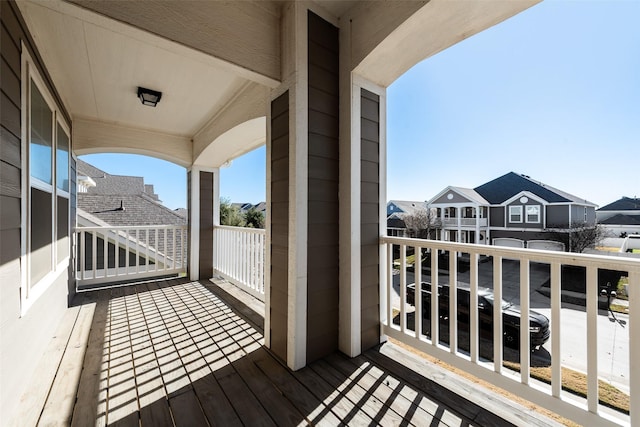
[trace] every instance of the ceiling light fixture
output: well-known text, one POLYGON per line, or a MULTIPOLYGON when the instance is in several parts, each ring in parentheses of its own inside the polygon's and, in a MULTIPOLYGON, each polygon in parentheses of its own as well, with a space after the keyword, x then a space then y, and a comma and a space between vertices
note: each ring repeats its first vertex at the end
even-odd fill
POLYGON ((138 97, 143 105, 155 107, 160 100, 162 96, 162 92, 160 92, 145 88, 141 87, 138 87, 138 97))

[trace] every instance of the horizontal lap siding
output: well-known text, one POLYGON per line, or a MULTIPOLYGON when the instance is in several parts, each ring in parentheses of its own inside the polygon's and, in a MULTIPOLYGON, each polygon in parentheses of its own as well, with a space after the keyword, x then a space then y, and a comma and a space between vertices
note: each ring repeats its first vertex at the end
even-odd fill
POLYGON ((380 128, 380 105, 379 96, 361 88, 361 236, 361 347, 363 351, 378 344, 380 337, 379 298, 379 194, 380 188, 379 178, 380 128))
POLYGON ((289 104, 288 91, 271 102, 271 183, 271 250, 270 283, 270 323, 271 349, 282 361, 287 359, 288 290, 288 256, 289 248, 288 244, 289 200, 289 104))
POLYGON ((21 64, 20 41, 24 35, 10 3, 1 1, 2 17, 0 53, 1 60, 0 101, 0 244, 0 295, 2 295, 0 309, 3 314, 0 322, 5 323, 5 316, 17 316, 19 309, 16 298, 20 283, 20 261, 21 200, 21 64))
POLYGON ((338 54, 338 29, 309 11, 308 20, 308 229, 307 252, 307 363, 311 362, 335 351, 338 346, 338 310, 339 282, 338 199, 339 159, 338 155, 339 109, 338 87, 339 83, 338 54))
POLYGON ((200 212, 199 255, 199 279, 207 279, 213 277, 213 202, 214 192, 214 177, 212 172, 200 172, 200 180, 199 184, 200 198, 200 212))
MULTIPOLYGON (((63 274, 37 299, 25 314, 21 315, 21 298, 22 286, 20 261, 21 249, 21 233, 22 209, 22 154, 21 149, 22 69, 21 58, 22 42, 26 46, 49 90, 58 104, 62 105, 51 81, 15 2, 3 0, 0 4, 0 111, 0 332, 0 364, 2 371, 0 378, 0 412, 3 422, 11 423, 11 417, 17 411, 22 393, 33 375, 33 371, 55 331, 67 307, 67 295, 71 287, 67 275, 63 274)), ((62 113, 70 124, 69 116, 63 108, 62 113)))

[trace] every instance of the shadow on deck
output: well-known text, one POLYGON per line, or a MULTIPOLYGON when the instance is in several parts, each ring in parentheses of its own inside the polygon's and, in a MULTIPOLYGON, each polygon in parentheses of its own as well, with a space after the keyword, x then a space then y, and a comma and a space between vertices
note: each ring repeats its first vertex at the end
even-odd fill
MULTIPOLYGON (((64 354, 42 404, 32 401, 30 406, 43 408, 26 425, 129 425, 133 426, 286 425, 314 424, 329 425, 444 425, 452 426, 481 425, 491 426, 514 425, 487 409, 496 406, 496 402, 472 402, 408 368, 426 364, 391 344, 385 344, 352 359, 337 352, 293 373, 263 346, 262 319, 240 304, 238 300, 210 281, 193 282, 183 279, 173 279, 85 293, 78 296, 75 319, 72 323, 64 354)), ((511 414, 510 419, 540 425, 547 424, 528 413, 524 418, 511 414)))

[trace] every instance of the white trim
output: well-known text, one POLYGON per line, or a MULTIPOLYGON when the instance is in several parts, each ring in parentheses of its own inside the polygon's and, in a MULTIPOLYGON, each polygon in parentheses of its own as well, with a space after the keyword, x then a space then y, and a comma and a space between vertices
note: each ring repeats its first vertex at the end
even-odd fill
POLYGON ((275 94, 275 89, 268 98, 266 118, 266 153, 265 157, 266 165, 265 171, 266 173, 266 179, 265 200, 266 204, 265 221, 265 260, 264 283, 264 326, 263 330, 264 342, 265 347, 271 348, 271 321, 270 312, 271 300, 270 296, 271 282, 271 236, 272 222, 271 206, 272 202, 271 185, 271 178, 272 174, 271 165, 272 139, 271 121, 272 119, 272 103, 275 98, 271 98, 275 94))
POLYGON ((307 48, 308 37, 308 8, 304 5, 295 2, 285 13, 291 25, 291 53, 290 57, 293 61, 295 80, 290 88, 289 105, 289 133, 290 137, 289 154, 289 204, 288 241, 289 245, 288 262, 289 267, 288 278, 287 352, 287 364, 293 371, 306 366, 307 342, 307 299, 308 295, 307 246, 308 224, 308 58, 307 48))
MULTIPOLYGON (((364 89, 379 96, 379 204, 379 235, 384 236, 387 232, 387 169, 386 122, 387 115, 386 102, 386 88, 378 85, 357 74, 352 73, 353 85, 360 89, 364 89)), ((386 245, 380 245, 379 254, 379 294, 380 342, 386 342, 387 338, 383 331, 383 326, 387 319, 387 312, 385 308, 388 300, 388 296, 384 285, 388 273, 387 266, 387 259, 388 255, 386 245)), ((360 272, 361 261, 360 256, 360 212, 359 207, 360 197, 354 202, 358 204, 358 215, 353 219, 357 223, 358 237, 358 275, 357 290, 358 328, 357 332, 358 340, 358 345, 361 345, 361 296, 360 287, 361 283, 360 272)), ((356 120, 358 139, 355 143, 358 147, 358 153, 360 154, 360 108, 361 90, 356 92, 358 107, 358 116, 352 115, 356 120)), ((358 176, 355 185, 360 189, 360 155, 355 160, 358 164, 358 176)))
POLYGON ((350 53, 343 37, 350 38, 350 27, 340 29, 340 89, 340 140, 339 153, 340 157, 339 218, 340 227, 339 236, 340 257, 339 264, 339 349, 348 356, 355 357, 361 353, 361 263, 360 249, 361 243, 360 216, 361 174, 360 161, 361 155, 360 130, 360 89, 355 82, 355 77, 344 63, 349 63, 350 53))
POLYGON ((540 205, 524 205, 524 219, 525 223, 534 224, 538 224, 542 223, 542 206, 540 205), (528 217, 528 215, 529 215, 527 211, 529 207, 535 207, 538 209, 537 220, 535 221, 530 221, 528 217))
MULTIPOLYGON (((69 138, 69 157, 72 152, 72 140, 69 126, 61 112, 61 108, 52 96, 46 83, 35 64, 27 46, 21 41, 21 180, 21 252, 20 315, 24 316, 28 310, 62 275, 67 273, 70 259, 70 252, 65 254, 58 263, 57 226, 58 222, 57 205, 57 197, 61 196, 69 201, 67 213, 67 224, 69 232, 69 239, 71 234, 70 205, 70 191, 66 192, 57 188, 57 144, 58 135, 57 128, 59 124, 69 138), (31 100, 32 84, 36 86, 51 112, 52 121, 51 138, 51 184, 46 183, 30 175, 31 114, 31 100), (42 278, 35 283, 31 283, 30 273, 31 269, 31 213, 31 187, 51 195, 51 246, 50 269, 42 278)), ((71 163, 69 159, 68 166, 68 176, 70 185, 70 171, 71 163)))
MULTIPOLYGON (((380 200, 379 204, 380 208, 380 236, 384 236, 386 228, 386 208, 385 203, 387 199, 387 103, 386 88, 378 87, 378 91, 371 91, 379 94, 380 115, 379 128, 380 132, 379 137, 380 142, 379 165, 380 176, 379 178, 380 200)), ((384 283, 388 273, 386 260, 388 255, 386 251, 386 245, 380 245, 379 260, 379 268, 380 278, 379 282, 380 308, 379 312, 380 320, 380 342, 387 342, 387 337, 384 333, 384 325, 383 321, 386 317, 383 303, 389 303, 385 300, 383 301, 383 295, 386 295, 386 287, 384 283)), ((369 85, 373 88, 372 84, 369 85)))
MULTIPOLYGON (((518 200, 522 197, 526 197, 534 200, 538 202, 543 205, 548 205, 549 203, 544 199, 528 191, 521 191, 510 198, 506 200, 500 204, 494 206, 507 206, 518 200)), ((520 203, 524 205, 526 203, 520 203)))
POLYGON ((32 61, 24 42, 22 40, 21 45, 22 56, 21 54, 21 234, 21 252, 20 259, 21 271, 20 294, 20 307, 21 317, 25 314, 28 308, 27 303, 29 291, 28 274, 30 267, 30 260, 27 249, 30 217, 28 213, 30 211, 29 196, 30 191, 29 176, 29 145, 27 139, 27 135, 29 126, 28 115, 24 112, 28 111, 28 101, 30 93, 30 85, 23 82, 29 82, 29 68, 32 61))
POLYGON ((511 224, 522 223, 523 223, 523 214, 524 208, 523 210, 523 205, 511 205, 509 206, 508 207, 508 212, 507 223, 511 224), (518 209, 520 212, 520 219, 518 220, 512 220, 512 209, 514 210, 518 209))

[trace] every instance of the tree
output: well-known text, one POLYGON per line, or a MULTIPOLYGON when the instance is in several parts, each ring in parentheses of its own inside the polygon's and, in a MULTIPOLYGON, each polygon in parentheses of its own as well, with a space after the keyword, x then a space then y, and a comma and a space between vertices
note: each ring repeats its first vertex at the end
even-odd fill
POLYGON ((431 238, 437 229, 441 228, 442 225, 440 220, 435 213, 435 211, 431 209, 419 208, 412 213, 408 213, 403 216, 404 223, 410 237, 413 237, 426 239, 431 238))
POLYGON ((222 225, 242 227, 246 224, 241 213, 238 207, 231 204, 230 200, 226 198, 220 198, 220 224, 222 225))
POLYGON ((569 228, 563 229, 555 228, 550 230, 554 232, 557 241, 563 242, 570 252, 581 253, 588 248, 594 248, 599 245, 602 240, 607 236, 607 231, 601 224, 589 224, 579 221, 575 221, 570 224, 569 228))
POLYGON ((259 211, 254 207, 251 207, 245 212, 244 217, 245 226, 251 228, 264 228, 265 224, 265 218, 263 213, 259 211))

